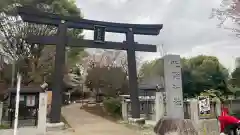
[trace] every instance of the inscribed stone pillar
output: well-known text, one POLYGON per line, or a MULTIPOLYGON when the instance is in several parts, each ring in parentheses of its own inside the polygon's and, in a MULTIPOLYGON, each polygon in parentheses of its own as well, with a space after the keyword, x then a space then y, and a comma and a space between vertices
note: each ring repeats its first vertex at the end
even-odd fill
POLYGON ((165 56, 164 57, 164 77, 165 83, 166 99, 166 103, 167 117, 169 118, 184 119, 183 99, 182 86, 181 66, 180 60, 180 56, 178 55, 167 55, 165 56))
POLYGON ((156 122, 158 122, 162 117, 163 119, 164 113, 164 108, 163 97, 163 93, 161 92, 156 92, 155 104, 155 108, 156 122))
POLYGON ((38 132, 40 135, 44 135, 46 134, 46 130, 47 114, 47 98, 48 94, 44 92, 45 93, 40 93, 39 96, 39 104, 38 119, 38 123, 37 127, 38 125, 37 129, 38 127, 38 132))

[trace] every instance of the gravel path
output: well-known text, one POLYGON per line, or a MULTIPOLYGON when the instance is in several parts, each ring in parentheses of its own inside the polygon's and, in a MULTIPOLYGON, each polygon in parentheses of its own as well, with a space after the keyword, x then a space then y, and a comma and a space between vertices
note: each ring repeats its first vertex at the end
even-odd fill
MULTIPOLYGON (((110 121, 98 116, 89 113, 81 109, 80 108, 81 104, 75 103, 77 104, 73 104, 63 107, 62 110, 62 114, 72 128, 73 129, 64 130, 48 131, 46 135, 152 135, 154 134, 150 133, 152 131, 145 130, 143 131, 142 129, 140 130, 136 128, 127 127, 127 125, 125 124, 113 123, 115 122, 110 121)), ((20 128, 18 132, 18 135, 39 135, 36 128, 32 127, 28 127, 26 128, 20 128)), ((0 130, 0 135, 13 135, 13 129, 8 129, 6 130, 0 130)))
POLYGON ((66 106, 62 108, 62 113, 65 118, 74 130, 76 135, 142 135, 136 131, 126 127, 123 125, 112 122, 103 118, 89 113, 81 109, 80 108, 80 104, 71 104, 73 105, 66 106))
MULTIPOLYGON (((19 128, 18 131, 18 135, 40 135, 37 133, 37 129, 33 127, 30 127, 26 128, 19 128)), ((55 131, 48 131, 46 135, 73 135, 73 132, 66 130, 59 130, 55 131)), ((6 130, 0 130, 0 135, 13 135, 13 129, 8 129, 6 130)))

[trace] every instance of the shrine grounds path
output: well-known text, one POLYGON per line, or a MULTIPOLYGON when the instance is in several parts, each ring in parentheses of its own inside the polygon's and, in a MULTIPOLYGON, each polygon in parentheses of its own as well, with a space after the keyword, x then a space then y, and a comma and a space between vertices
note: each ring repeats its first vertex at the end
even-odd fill
POLYGON ((112 122, 103 118, 102 117, 91 114, 79 108, 82 106, 78 103, 75 104, 73 104, 63 107, 62 110, 62 114, 63 116, 71 127, 73 128, 74 132, 71 133, 74 135, 140 135, 142 134, 138 133, 135 131, 128 128, 123 125, 112 122))

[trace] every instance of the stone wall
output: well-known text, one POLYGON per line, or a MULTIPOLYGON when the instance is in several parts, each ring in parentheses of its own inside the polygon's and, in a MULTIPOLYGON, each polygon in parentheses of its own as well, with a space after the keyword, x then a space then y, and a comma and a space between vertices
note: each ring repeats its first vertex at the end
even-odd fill
MULTIPOLYGON (((219 126, 218 122, 216 118, 219 114, 220 110, 219 110, 221 105, 218 103, 214 103, 211 105, 212 115, 208 116, 210 117, 203 118, 199 117, 198 106, 198 101, 195 99, 194 99, 187 102, 184 102, 184 109, 185 119, 187 119, 191 120, 198 131, 199 133, 199 135, 219 135, 219 126), (218 111, 218 115, 217 113, 218 111)), ((151 120, 156 122, 166 116, 165 109, 166 104, 164 104, 160 98, 159 101, 155 100, 155 104, 154 106, 152 105, 151 107, 154 111, 151 118, 145 120, 151 120), (156 102, 159 105, 157 106, 156 107, 156 102), (156 116, 161 116, 157 118, 156 116)), ((130 100, 127 100, 123 98, 122 103, 122 109, 123 119, 126 120, 131 117, 131 112, 128 107, 129 104, 130 106, 130 100)), ((141 117, 144 118, 149 118, 143 113, 141 113, 141 117)), ((147 102, 146 99, 145 100, 141 100, 140 103, 145 103, 147 102)), ((144 107, 143 105, 140 106, 144 107)))
POLYGON ((218 120, 216 119, 205 119, 203 120, 199 120, 199 121, 197 125, 198 128, 196 129, 199 131, 199 135, 219 135, 220 133, 219 129, 218 120))

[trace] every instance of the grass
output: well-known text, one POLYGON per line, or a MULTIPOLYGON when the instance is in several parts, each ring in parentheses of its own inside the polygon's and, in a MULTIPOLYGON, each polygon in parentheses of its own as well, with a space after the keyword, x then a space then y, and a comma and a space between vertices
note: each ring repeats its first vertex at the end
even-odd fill
POLYGON ((5 125, 0 125, 0 130, 3 129, 9 129, 9 126, 5 125))

